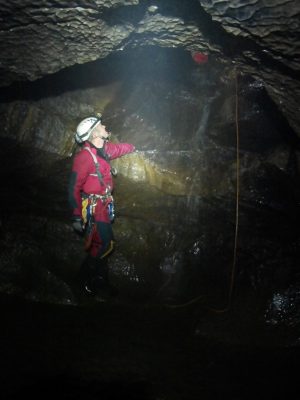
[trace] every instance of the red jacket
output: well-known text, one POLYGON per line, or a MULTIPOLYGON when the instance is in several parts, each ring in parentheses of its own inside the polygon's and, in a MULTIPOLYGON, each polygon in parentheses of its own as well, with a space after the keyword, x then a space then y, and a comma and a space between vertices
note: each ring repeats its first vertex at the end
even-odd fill
POLYGON ((87 194, 98 194, 102 195, 106 193, 106 188, 109 187, 111 192, 113 189, 113 181, 111 173, 111 168, 109 161, 117 158, 134 151, 135 147, 131 144, 125 143, 119 143, 117 144, 109 142, 106 143, 103 148, 105 154, 107 155, 108 161, 97 154, 97 149, 88 142, 84 143, 84 147, 89 147, 96 156, 102 178, 104 185, 100 182, 96 172, 96 167, 92 156, 89 151, 83 148, 79 153, 77 153, 74 159, 71 176, 69 187, 69 201, 73 211, 73 216, 77 217, 81 217, 81 193, 83 192, 87 194))

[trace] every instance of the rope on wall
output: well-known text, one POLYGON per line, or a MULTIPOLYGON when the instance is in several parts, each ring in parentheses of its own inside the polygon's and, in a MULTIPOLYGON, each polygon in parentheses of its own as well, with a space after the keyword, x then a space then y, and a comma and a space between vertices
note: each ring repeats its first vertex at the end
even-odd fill
POLYGON ((236 68, 235 70, 235 85, 236 89, 235 94, 235 113, 236 135, 236 203, 235 226, 235 238, 234 245, 233 264, 231 274, 231 280, 229 293, 228 304, 228 308, 230 308, 231 304, 236 269, 237 257, 238 232, 239 230, 239 208, 240 186, 240 153, 239 149, 240 145, 239 122, 239 108, 238 85, 238 73, 236 68))
MULTIPOLYGON (((236 271, 237 257, 238 234, 239 228, 239 207, 240 185, 240 153, 239 149, 240 145, 239 120, 239 107, 238 84, 238 72, 235 68, 235 115, 236 137, 236 196, 235 219, 235 229, 234 242, 233 259, 230 277, 230 281, 228 295, 227 306, 223 309, 218 309, 207 307, 209 311, 217 313, 224 313, 229 311, 231 307, 234 284, 236 271)), ((185 303, 177 305, 167 305, 167 307, 172 308, 179 308, 187 306, 195 303, 205 296, 199 296, 185 303)))
POLYGON ((239 228, 239 207, 240 185, 240 153, 239 149, 240 145, 239 122, 239 107, 238 84, 238 73, 236 68, 235 71, 235 115, 236 137, 236 197, 235 220, 235 229, 234 242, 233 261, 231 270, 230 283, 228 294, 228 298, 227 305, 224 309, 210 309, 211 311, 219 313, 226 312, 230 310, 232 302, 232 296, 234 287, 237 259, 238 232, 239 228))

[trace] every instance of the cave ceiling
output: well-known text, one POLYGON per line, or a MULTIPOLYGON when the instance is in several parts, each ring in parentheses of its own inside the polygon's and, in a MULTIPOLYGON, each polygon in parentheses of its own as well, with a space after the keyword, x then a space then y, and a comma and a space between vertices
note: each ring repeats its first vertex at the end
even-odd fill
POLYGON ((0 58, 0 86, 5 87, 19 81, 32 81, 71 66, 105 58, 112 53, 149 45, 170 48, 181 48, 185 51, 206 53, 209 57, 229 67, 236 67, 239 72, 250 76, 265 87, 293 130, 300 136, 299 102, 300 88, 300 2, 296 0, 165 0, 158 1, 138 0, 76 0, 72 1, 38 0, 0 0, 0 58))

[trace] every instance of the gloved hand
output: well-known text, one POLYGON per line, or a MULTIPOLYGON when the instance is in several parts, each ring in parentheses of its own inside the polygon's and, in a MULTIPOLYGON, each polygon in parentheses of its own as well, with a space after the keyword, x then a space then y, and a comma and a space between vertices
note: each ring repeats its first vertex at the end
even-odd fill
POLYGON ((78 233, 83 233, 84 229, 83 223, 81 218, 75 218, 77 219, 73 219, 72 225, 75 232, 76 231, 78 233))

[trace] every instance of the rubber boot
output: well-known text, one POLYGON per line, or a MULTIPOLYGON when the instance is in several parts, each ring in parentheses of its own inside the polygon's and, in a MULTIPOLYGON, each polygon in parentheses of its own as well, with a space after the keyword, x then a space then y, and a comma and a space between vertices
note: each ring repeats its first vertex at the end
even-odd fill
POLYGON ((78 278, 79 284, 82 290, 85 294, 92 295, 92 296, 96 294, 93 283, 92 283, 97 273, 97 262, 98 260, 88 255, 83 262, 81 266, 80 270, 78 274, 78 278))
POLYGON ((117 289, 112 286, 109 281, 109 275, 108 262, 107 258, 103 258, 103 259, 92 257, 88 255, 82 264, 81 268, 78 275, 79 284, 82 289, 84 293, 90 296, 94 296, 98 294, 103 295, 116 296, 118 293, 117 289))
POLYGON ((98 260, 96 268, 96 274, 94 278, 94 282, 95 290, 100 294, 108 295, 111 296, 115 296, 118 294, 118 290, 113 286, 111 284, 109 280, 109 273, 108 262, 107 258, 98 259, 98 260))

